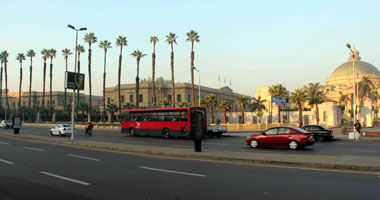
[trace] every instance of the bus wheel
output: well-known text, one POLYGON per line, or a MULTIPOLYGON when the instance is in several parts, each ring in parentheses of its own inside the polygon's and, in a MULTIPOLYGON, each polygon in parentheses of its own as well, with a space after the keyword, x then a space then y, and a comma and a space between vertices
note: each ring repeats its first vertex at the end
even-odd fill
POLYGON ((169 138, 170 136, 170 130, 168 128, 164 128, 163 131, 163 135, 165 138, 169 138))
POLYGON ((135 130, 132 126, 129 130, 129 132, 131 135, 132 136, 136 136, 135 130))

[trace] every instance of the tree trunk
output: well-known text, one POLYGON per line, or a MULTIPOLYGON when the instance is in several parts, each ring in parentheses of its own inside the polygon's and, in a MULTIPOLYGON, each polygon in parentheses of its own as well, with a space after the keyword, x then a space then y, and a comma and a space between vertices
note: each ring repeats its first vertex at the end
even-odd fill
MULTIPOLYGON (((67 97, 67 90, 65 86, 64 93, 64 104, 63 117, 63 121, 65 121, 66 117, 66 113, 67 97)), ((65 56, 66 66, 65 74, 68 70, 68 64, 67 60, 68 62, 68 58, 69 57, 65 56)))
MULTIPOLYGON (((7 112, 8 111, 9 113, 10 109, 8 98, 8 89, 7 84, 8 86, 7 81, 7 61, 4 62, 5 76, 5 87, 6 101, 7 111, 4 112, 7 112)), ((8 118, 9 120, 9 115, 8 118)))
POLYGON ((210 106, 210 124, 213 124, 213 106, 210 106))
POLYGON ((136 83, 136 107, 138 110, 139 106, 139 99, 140 101, 139 96, 139 60, 137 57, 137 68, 136 83))
POLYGON ((241 123, 244 124, 244 115, 245 109, 243 104, 242 109, 242 116, 241 123))
POLYGON ((121 91, 120 87, 121 81, 121 68, 122 60, 122 56, 120 53, 119 57, 119 61, 118 76, 118 109, 120 114, 121 106, 121 91))
MULTIPOLYGON (((22 61, 20 64, 20 78, 19 89, 19 93, 18 106, 18 110, 21 106, 21 95, 22 81, 22 61)), ((17 116, 17 113, 16 114, 17 116)))
POLYGON ((195 106, 195 100, 194 85, 194 53, 195 52, 191 51, 191 82, 192 98, 192 105, 195 106))
POLYGON ((277 105, 278 111, 278 123, 281 123, 280 108, 280 105, 277 105))
POLYGON ((175 98, 175 92, 174 77, 174 52, 171 52, 171 67, 172 83, 172 107, 174 108, 176 107, 175 98))
POLYGON ((31 93, 32 89, 31 91, 32 85, 32 56, 30 59, 31 63, 30 68, 30 75, 29 90, 29 99, 28 106, 30 110, 31 108, 31 93))
POLYGON ((53 111, 52 96, 52 86, 53 82, 52 84, 53 74, 53 66, 52 61, 51 59, 50 70, 50 116, 52 121, 53 119, 53 111))
POLYGON ((298 108, 299 120, 299 127, 302 127, 302 123, 303 125, 302 120, 302 105, 300 104, 298 104, 298 108))
POLYGON ((106 114, 105 109, 106 111, 105 106, 106 102, 105 101, 105 94, 106 78, 106 58, 107 50, 105 50, 104 62, 104 66, 103 81, 103 107, 102 120, 105 121, 105 116, 106 114))
POLYGON ((316 105, 316 120, 318 126, 319 124, 319 108, 317 103, 316 105))
POLYGON ((226 109, 224 109, 224 124, 226 124, 226 109))
POLYGON ((156 107, 156 102, 155 87, 155 57, 156 57, 155 53, 152 53, 152 91, 153 97, 152 101, 153 107, 156 107))
POLYGON ((2 93, 3 87, 2 89, 3 85, 2 86, 3 78, 3 62, 1 62, 1 66, 0 79, 0 108, 2 108, 2 93))
MULTIPOLYGON (((80 97, 80 91, 81 90, 77 89, 77 102, 76 106, 77 106, 76 110, 76 114, 78 117, 78 119, 80 115, 79 114, 80 97)), ((78 53, 78 62, 77 60, 78 72, 77 72, 79 75, 80 71, 80 53, 78 53)))
POLYGON ((45 93, 46 77, 46 58, 44 61, 43 76, 43 91, 41 105, 44 106, 45 104, 44 99, 45 101, 45 93))
POLYGON ((89 50, 88 59, 89 64, 88 62, 89 81, 89 117, 88 122, 91 122, 92 105, 92 90, 91 73, 91 56, 92 54, 91 45, 89 49, 88 52, 89 50))

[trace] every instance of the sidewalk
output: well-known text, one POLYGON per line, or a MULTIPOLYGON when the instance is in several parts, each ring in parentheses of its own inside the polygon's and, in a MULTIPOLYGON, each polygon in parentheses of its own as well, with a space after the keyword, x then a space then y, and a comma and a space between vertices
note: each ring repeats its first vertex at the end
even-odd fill
POLYGON ((227 151, 207 150, 200 152, 195 152, 191 149, 159 147, 144 145, 134 145, 122 143, 114 143, 97 141, 79 140, 72 141, 68 138, 61 138, 40 136, 26 135, 24 134, 16 135, 8 133, 0 132, 0 137, 5 137, 13 139, 23 139, 41 142, 54 143, 64 145, 84 147, 98 149, 141 154, 155 156, 160 156, 206 160, 240 163, 251 164, 258 164, 280 166, 286 166, 312 168, 334 169, 345 170, 365 171, 370 172, 380 172, 380 158, 372 156, 329 156, 294 154, 287 155, 272 153, 265 153, 256 151, 238 152, 227 151))

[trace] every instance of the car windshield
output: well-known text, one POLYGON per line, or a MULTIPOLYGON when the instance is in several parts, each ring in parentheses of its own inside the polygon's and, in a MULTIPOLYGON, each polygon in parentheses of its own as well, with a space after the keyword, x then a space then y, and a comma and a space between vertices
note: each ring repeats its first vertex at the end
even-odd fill
POLYGON ((292 128, 302 133, 310 133, 305 130, 300 128, 294 127, 292 128))
POLYGON ((71 127, 71 125, 65 125, 67 124, 61 126, 65 127, 71 127))
POLYGON ((11 121, 9 120, 4 120, 4 123, 11 123, 11 121))

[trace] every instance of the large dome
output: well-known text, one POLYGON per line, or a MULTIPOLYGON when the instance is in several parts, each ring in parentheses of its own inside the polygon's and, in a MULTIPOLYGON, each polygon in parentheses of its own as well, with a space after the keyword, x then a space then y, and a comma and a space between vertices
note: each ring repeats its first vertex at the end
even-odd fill
MULTIPOLYGON (((380 74, 380 72, 376 67, 369 63, 362 61, 355 61, 355 74, 362 74, 360 75, 369 74, 380 74)), ((336 77, 336 78, 339 77, 346 76, 352 77, 353 67, 353 62, 349 61, 349 62, 344 63, 336 68, 330 77, 330 79, 336 77)))

